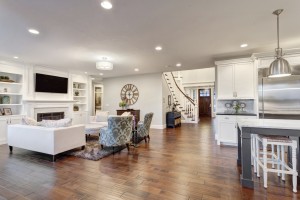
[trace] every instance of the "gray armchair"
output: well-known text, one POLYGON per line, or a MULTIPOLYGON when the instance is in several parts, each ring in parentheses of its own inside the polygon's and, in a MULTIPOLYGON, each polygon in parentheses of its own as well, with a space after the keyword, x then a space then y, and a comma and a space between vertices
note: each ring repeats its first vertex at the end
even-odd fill
POLYGON ((147 137, 150 140, 149 132, 151 123, 153 117, 153 113, 151 112, 152 113, 147 113, 144 118, 144 121, 142 121, 138 122, 137 127, 137 134, 139 137, 143 137, 146 143, 147 141, 147 137))
POLYGON ((132 127, 133 117, 131 116, 109 116, 108 119, 108 127, 101 128, 100 131, 100 143, 102 148, 105 146, 114 147, 124 145, 126 145, 128 150, 129 150, 129 143, 131 139, 132 135, 132 127))

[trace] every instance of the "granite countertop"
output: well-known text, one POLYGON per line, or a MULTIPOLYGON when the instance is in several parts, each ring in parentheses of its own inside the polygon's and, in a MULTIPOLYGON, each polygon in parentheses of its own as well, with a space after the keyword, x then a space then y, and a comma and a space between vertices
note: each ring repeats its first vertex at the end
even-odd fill
POLYGON ((218 115, 236 115, 251 116, 256 116, 258 115, 254 113, 244 112, 237 112, 239 113, 233 112, 219 112, 215 114, 218 115))
POLYGON ((274 119, 249 119, 245 120, 241 120, 237 122, 239 127, 251 127, 262 128, 281 129, 285 129, 300 130, 300 120, 296 120, 274 119))

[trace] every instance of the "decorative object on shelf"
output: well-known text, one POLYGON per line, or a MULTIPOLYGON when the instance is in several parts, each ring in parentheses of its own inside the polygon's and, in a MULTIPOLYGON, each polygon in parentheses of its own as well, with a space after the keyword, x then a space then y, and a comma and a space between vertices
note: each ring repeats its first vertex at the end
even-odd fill
POLYGON ((2 99, 2 104, 10 104, 10 96, 3 96, 2 99))
POLYGON ((79 91, 75 91, 75 96, 79 96, 79 91))
POLYGON ((122 109, 125 109, 126 105, 127 106, 126 102, 122 101, 119 103, 119 107, 122 107, 122 109))
POLYGON ((73 88, 77 88, 77 84, 75 83, 73 83, 73 88))
POLYGON ((9 89, 5 88, 3 90, 4 93, 8 92, 8 90, 9 89))
POLYGON ((138 99, 139 95, 139 92, 136 86, 132 84, 126 84, 121 90, 120 97, 121 95, 121 100, 126 102, 125 103, 128 105, 132 105, 136 103, 138 99))
POLYGON ((3 111, 4 115, 12 115, 12 113, 11 108, 3 108, 3 111))
POLYGON ((277 48, 275 49, 276 59, 270 64, 269 71, 269 77, 279 77, 290 76, 292 73, 291 68, 287 60, 283 59, 282 56, 283 56, 282 52, 282 48, 280 48, 279 43, 279 16, 283 11, 283 9, 278 9, 273 12, 273 14, 277 16, 277 48))
POLYGON ((79 106, 75 105, 73 107, 73 111, 79 111, 79 106))
POLYGON ((10 80, 8 76, 0 76, 0 81, 3 82, 15 82, 12 80, 10 80))

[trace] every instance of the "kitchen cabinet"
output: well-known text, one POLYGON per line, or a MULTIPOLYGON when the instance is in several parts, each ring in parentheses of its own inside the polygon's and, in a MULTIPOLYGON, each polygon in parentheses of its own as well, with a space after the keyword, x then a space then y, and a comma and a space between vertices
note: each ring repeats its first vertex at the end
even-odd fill
POLYGON ((22 117, 24 116, 1 116, 0 119, 0 145, 2 144, 6 144, 7 142, 7 126, 9 125, 16 124, 20 124, 22 120, 22 117))
POLYGON ((231 115, 217 115, 217 144, 219 145, 221 144, 226 145, 230 145, 237 146, 237 121, 239 120, 254 119, 258 117, 256 116, 251 116, 231 115))
POLYGON ((218 99, 255 99, 255 69, 253 61, 250 60, 250 59, 244 60, 220 61, 216 62, 217 66, 217 95, 218 99))

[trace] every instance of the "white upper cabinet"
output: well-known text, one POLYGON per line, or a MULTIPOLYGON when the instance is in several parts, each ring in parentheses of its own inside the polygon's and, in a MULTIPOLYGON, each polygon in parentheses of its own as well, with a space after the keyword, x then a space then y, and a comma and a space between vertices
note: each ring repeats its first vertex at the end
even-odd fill
POLYGON ((233 83, 234 77, 233 78, 234 70, 234 65, 220 65, 219 67, 218 65, 217 71, 218 75, 217 76, 217 84, 218 98, 223 99, 221 98, 225 99, 229 97, 229 95, 231 99, 234 92, 234 81, 233 83))
POLYGON ((244 59, 238 62, 240 60, 232 60, 232 64, 230 61, 225 61, 221 62, 221 61, 216 62, 217 66, 217 93, 218 99, 255 99, 255 72, 254 63, 249 59, 244 59))

